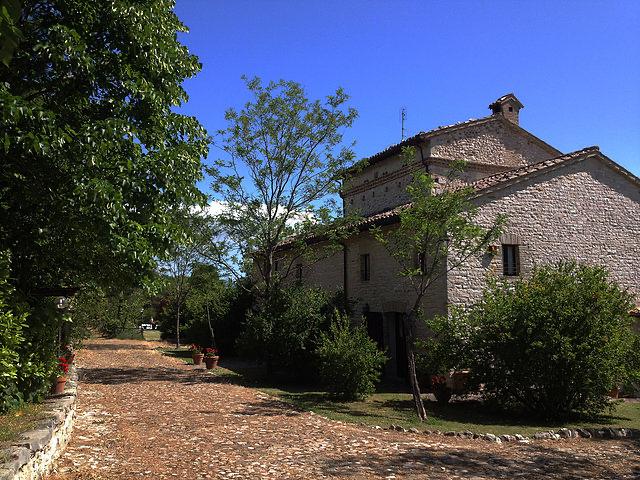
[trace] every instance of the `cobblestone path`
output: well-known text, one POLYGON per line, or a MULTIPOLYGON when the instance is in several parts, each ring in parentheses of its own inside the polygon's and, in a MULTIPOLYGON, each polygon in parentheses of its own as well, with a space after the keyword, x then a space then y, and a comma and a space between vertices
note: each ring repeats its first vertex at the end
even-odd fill
POLYGON ((452 479, 524 478, 529 479, 568 478, 640 478, 640 445, 639 441, 587 440, 538 441, 525 444, 514 443, 494 444, 485 441, 377 430, 328 420, 310 413, 300 412, 253 389, 226 383, 153 350, 154 344, 140 341, 97 340, 89 342, 77 357, 80 373, 77 419, 72 438, 49 480, 90 479, 289 479, 343 478, 452 479))

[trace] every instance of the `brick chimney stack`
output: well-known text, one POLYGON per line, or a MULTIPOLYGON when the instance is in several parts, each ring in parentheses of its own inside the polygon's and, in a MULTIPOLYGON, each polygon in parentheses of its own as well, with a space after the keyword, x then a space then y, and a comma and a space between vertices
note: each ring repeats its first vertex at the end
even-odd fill
POLYGON ((517 125, 519 124, 519 110, 525 106, 517 99, 514 94, 510 93, 497 99, 496 101, 489 105, 489 109, 491 109, 493 115, 502 115, 508 120, 517 125))

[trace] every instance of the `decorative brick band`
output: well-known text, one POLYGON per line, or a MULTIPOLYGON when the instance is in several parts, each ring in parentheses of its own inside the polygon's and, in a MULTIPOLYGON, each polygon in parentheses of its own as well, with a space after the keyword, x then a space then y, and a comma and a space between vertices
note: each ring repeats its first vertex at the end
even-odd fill
POLYGON ((48 408, 50 416, 38 428, 22 433, 19 439, 7 448, 0 451, 0 480, 31 480, 43 478, 50 470, 54 462, 60 455, 64 449, 70 437, 75 418, 77 385, 77 375, 75 367, 71 368, 64 394, 49 396, 44 403, 48 408))

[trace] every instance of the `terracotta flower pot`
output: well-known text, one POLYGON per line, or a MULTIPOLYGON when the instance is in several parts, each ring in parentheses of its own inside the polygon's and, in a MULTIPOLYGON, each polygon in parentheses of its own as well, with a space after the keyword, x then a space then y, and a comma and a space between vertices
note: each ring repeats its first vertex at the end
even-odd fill
POLYGON ((192 355, 194 365, 201 365, 204 357, 204 354, 200 353, 195 354, 194 352, 193 357, 192 355))
POLYGON ((214 356, 212 357, 205 357, 204 360, 206 367, 206 369, 213 369, 217 367, 219 359, 219 356, 214 356))
POLYGON ((67 379, 65 376, 59 376, 61 377, 57 377, 56 381, 53 386, 52 390, 54 394, 60 394, 64 392, 65 386, 67 379))

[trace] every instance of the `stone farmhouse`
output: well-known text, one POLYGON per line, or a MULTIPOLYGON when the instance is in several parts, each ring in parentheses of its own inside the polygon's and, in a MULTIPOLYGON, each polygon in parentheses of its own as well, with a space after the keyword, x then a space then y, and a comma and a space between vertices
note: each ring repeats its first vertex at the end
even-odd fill
POLYGON ((489 226, 499 213, 507 215, 507 224, 500 241, 479 258, 473 258, 460 268, 443 276, 424 301, 423 309, 427 315, 446 313, 450 305, 471 304, 479 299, 487 274, 514 279, 528 274, 535 265, 570 258, 607 267, 614 279, 640 300, 640 179, 600 152, 596 146, 565 154, 519 126, 519 115, 523 105, 512 93, 501 97, 491 104, 489 116, 419 133, 370 157, 367 166, 342 186, 344 212, 358 210, 364 217, 361 232, 346 241, 341 252, 316 262, 297 266, 296 276, 304 283, 331 289, 342 289, 353 303, 358 319, 364 316, 370 334, 391 356, 385 373, 390 376, 404 376, 405 356, 402 316, 414 296, 410 287, 398 274, 399 266, 367 231, 367 226, 375 224, 392 226, 397 220, 397 209, 408 202, 406 187, 415 171, 423 169, 442 182, 452 160, 464 159, 467 163, 464 178, 476 191, 474 199, 479 208, 479 218, 489 226), (411 163, 401 159, 401 148, 410 145, 415 147, 416 157, 411 163))

